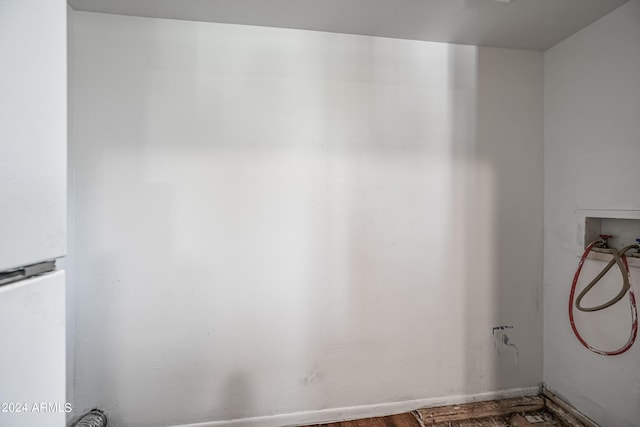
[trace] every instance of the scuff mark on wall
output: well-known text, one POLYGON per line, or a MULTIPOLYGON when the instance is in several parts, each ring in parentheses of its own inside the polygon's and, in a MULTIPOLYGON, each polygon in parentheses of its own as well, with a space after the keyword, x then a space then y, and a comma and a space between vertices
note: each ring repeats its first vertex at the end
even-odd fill
POLYGON ((310 385, 317 382, 322 380, 324 377, 324 373, 320 370, 318 368, 314 367, 311 373, 302 380, 305 385, 310 385))
POLYGON ((514 361, 517 366, 518 363, 519 351, 518 347, 514 344, 510 342, 510 338, 506 334, 502 334, 502 343, 506 346, 514 349, 515 351, 514 357, 514 361))
POLYGON ((492 334, 494 338, 494 346, 499 355, 502 355, 504 349, 514 352, 514 361, 515 365, 518 365, 519 351, 518 347, 514 344, 506 333, 506 330, 513 329, 513 326, 497 326, 492 329, 492 334))

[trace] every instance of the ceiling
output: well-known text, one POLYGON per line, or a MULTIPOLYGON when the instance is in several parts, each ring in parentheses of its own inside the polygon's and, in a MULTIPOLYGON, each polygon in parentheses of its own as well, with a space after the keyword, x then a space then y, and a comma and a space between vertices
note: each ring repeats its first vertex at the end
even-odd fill
POLYGON ((67 0, 74 9, 79 10, 137 16, 217 22, 312 30, 419 40, 523 49, 545 50, 623 4, 628 0, 398 0, 67 0))

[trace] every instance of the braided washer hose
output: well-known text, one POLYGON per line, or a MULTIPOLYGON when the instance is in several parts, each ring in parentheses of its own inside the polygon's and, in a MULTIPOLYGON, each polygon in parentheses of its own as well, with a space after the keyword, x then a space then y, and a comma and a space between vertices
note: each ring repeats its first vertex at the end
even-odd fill
POLYGON ((573 309, 574 309, 574 299, 577 283, 584 263, 588 255, 596 244, 603 243, 599 240, 589 244, 585 250, 579 262, 572 284, 570 293, 568 310, 571 327, 576 337, 583 346, 589 350, 595 353, 607 356, 613 356, 621 354, 629 350, 636 340, 638 328, 637 310, 635 296, 631 285, 629 268, 626 256, 626 252, 631 249, 640 247, 636 244, 627 246, 619 251, 612 250, 613 258, 607 265, 580 293, 575 303, 577 309, 584 312, 590 312, 602 310, 607 308, 618 302, 628 291, 631 311, 632 324, 628 341, 621 347, 615 350, 609 351, 598 349, 591 346, 580 334, 575 324, 573 309), (623 279, 623 285, 619 293, 611 300, 603 304, 592 307, 583 307, 581 302, 584 297, 607 272, 612 268, 615 263, 620 269, 623 279))

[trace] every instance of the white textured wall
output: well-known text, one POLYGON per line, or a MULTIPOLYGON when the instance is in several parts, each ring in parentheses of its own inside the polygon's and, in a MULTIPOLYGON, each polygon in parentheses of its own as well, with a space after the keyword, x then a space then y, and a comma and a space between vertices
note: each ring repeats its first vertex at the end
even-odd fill
MULTIPOLYGON (((75 344, 75 297, 73 293, 73 286, 69 285, 66 290, 66 396, 67 402, 74 402, 74 388, 75 344)), ((67 110, 68 141, 73 141, 73 115, 74 111, 73 104, 74 73, 76 69, 73 65, 75 56, 73 52, 74 44, 73 38, 74 34, 74 26, 73 21, 75 14, 74 10, 67 4, 67 110)), ((58 265, 66 270, 66 279, 69 284, 73 281, 74 270, 70 268, 74 260, 76 226, 74 227, 75 209, 73 197, 67 197, 67 225, 68 231, 67 256, 59 261, 58 265)), ((73 194, 75 187, 75 183, 73 169, 70 164, 66 171, 68 192, 73 194)), ((66 416, 71 419, 78 414, 70 413, 66 416)), ((67 157, 72 153, 67 152, 67 157)))
MULTIPOLYGON (((66 150, 67 146, 66 105, 66 2, 62 0, 0 0, 0 272, 64 256, 66 249, 66 150)), ((65 273, 60 271, 0 287, 0 426, 7 427, 47 425, 53 427, 64 427, 65 381, 65 273), (51 403, 45 411, 39 403, 51 403)))
POLYGON ((2 407, 0 413, 0 425, 4 427, 27 427, 42 426, 61 427, 65 426, 65 405, 65 379, 66 375, 65 364, 65 274, 63 270, 0 286, 0 333, 2 337, 4 351, 0 352, 0 400, 2 407), (42 407, 42 402, 48 405, 42 407))
MULTIPOLYGON (((375 404, 423 399, 462 400, 481 393, 538 385, 542 376, 542 317, 541 309, 543 190, 542 53, 278 29, 74 13, 73 128, 70 157, 74 188, 75 221, 72 284, 76 301, 74 389, 77 410, 100 406, 110 414, 110 426, 150 426, 204 420, 225 420, 344 407, 362 407, 363 414, 376 412, 375 404)), ((309 415, 319 420, 336 416, 332 411, 309 415)), ((262 424, 284 423, 277 417, 262 424)))
POLYGON ((64 0, 0 0, 0 271, 7 270, 64 256, 66 249, 66 150, 67 146, 66 107, 66 20, 64 0))
MULTIPOLYGON (((581 347, 572 334, 566 312, 570 285, 578 260, 576 255, 577 209, 626 210, 640 210, 638 193, 640 149, 640 2, 632 1, 554 47, 545 53, 545 210, 544 307, 545 311, 544 378, 549 387, 565 397, 580 410, 604 426, 640 426, 640 345, 636 344, 628 353, 615 357, 598 356, 581 347)), ((624 342, 629 326, 628 304, 625 299, 613 310, 581 316, 580 326, 594 345, 615 347, 624 342)), ((636 293, 640 292, 640 272, 636 268, 631 273, 636 293)), ((596 262, 588 262, 585 273, 596 274, 596 262)), ((619 287, 619 273, 613 273, 610 285, 619 287)))

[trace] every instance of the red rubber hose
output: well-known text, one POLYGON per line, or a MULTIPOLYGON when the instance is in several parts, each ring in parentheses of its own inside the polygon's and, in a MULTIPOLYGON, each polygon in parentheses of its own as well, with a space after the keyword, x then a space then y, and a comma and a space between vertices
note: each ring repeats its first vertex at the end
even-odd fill
MULTIPOLYGON (((629 338, 626 344, 618 349, 611 351, 607 351, 595 348, 588 344, 579 332, 576 326, 573 312, 574 308, 574 300, 576 287, 584 262, 589 254, 598 241, 589 244, 585 250, 579 262, 578 267, 575 273, 570 293, 568 310, 571 327, 576 337, 584 347, 593 352, 601 355, 610 356, 619 355, 629 350, 636 340, 638 329, 638 320, 635 296, 632 287, 629 288, 629 298, 631 311, 632 323, 629 338)), ((622 254, 622 258, 626 271, 622 273, 627 275, 630 284, 630 274, 626 256, 622 254)))

